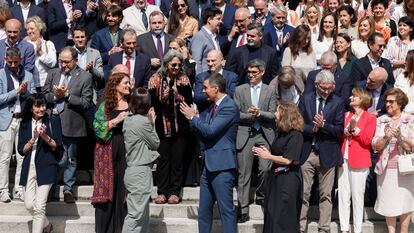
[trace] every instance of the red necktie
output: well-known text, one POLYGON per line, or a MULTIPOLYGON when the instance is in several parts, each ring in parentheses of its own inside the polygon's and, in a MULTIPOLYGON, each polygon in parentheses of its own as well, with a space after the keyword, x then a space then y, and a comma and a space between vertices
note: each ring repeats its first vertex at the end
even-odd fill
POLYGON ((125 65, 131 73, 130 57, 130 56, 127 55, 126 57, 126 61, 125 65))
POLYGON ((243 33, 241 38, 237 47, 239 47, 244 45, 245 37, 245 33, 243 33))

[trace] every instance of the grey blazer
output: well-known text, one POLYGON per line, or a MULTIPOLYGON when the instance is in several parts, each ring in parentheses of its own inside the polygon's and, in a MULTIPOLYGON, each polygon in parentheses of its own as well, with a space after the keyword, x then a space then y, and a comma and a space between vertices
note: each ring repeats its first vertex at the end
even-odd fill
POLYGON ((202 27, 200 31, 194 35, 192 39, 191 48, 192 58, 195 60, 196 64, 196 75, 200 73, 208 70, 207 61, 207 55, 211 50, 215 50, 215 48, 213 40, 204 27, 202 27))
POLYGON ((126 161, 128 167, 135 166, 148 165, 154 162, 158 158, 159 154, 157 151, 160 141, 158 136, 156 132, 155 126, 149 121, 148 117, 137 114, 138 115, 130 115, 124 120, 123 129, 122 129, 124 136, 126 152, 126 161))
MULTIPOLYGON (((242 149, 245 145, 249 137, 249 135, 253 121, 248 111, 248 107, 252 106, 251 100, 250 85, 251 84, 247 83, 240 86, 237 86, 234 95, 234 99, 239 109, 240 113, 240 121, 238 129, 236 145, 238 150, 242 149)), ((275 94, 268 85, 262 84, 260 93, 258 106, 260 109, 260 115, 258 119, 261 124, 262 129, 264 133, 264 136, 268 143, 271 144, 275 137, 275 120, 276 102, 277 102, 275 94)))
MULTIPOLYGON (((68 84, 68 88, 70 96, 65 102, 64 111, 58 116, 60 116, 62 128, 62 135, 69 137, 82 137, 87 136, 85 112, 89 107, 91 105, 93 92, 92 87, 92 75, 77 66, 70 72, 71 79, 68 84)), ((53 92, 53 85, 59 85, 62 72, 60 68, 54 68, 56 69, 49 70, 43 91, 47 101, 51 106, 52 110, 55 106, 57 101, 55 100, 53 92)))
MULTIPOLYGON (((270 82, 269 86, 275 93, 277 101, 281 99, 279 85, 278 76, 277 76, 270 82)), ((302 79, 297 75, 295 75, 295 77, 294 84, 296 88, 299 93, 301 96, 304 91, 304 84, 302 79)))
POLYGON ((93 67, 90 73, 91 73, 95 82, 100 82, 104 80, 103 63, 100 53, 98 50, 88 47, 87 50, 87 63, 91 62, 92 60, 93 64, 93 67))

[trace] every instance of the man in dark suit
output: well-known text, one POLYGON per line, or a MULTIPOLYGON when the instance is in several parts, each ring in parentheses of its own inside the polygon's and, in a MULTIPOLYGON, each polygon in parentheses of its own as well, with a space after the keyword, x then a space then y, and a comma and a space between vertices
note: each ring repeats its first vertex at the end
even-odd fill
MULTIPOLYGON (((200 29, 202 25, 201 22, 202 14, 202 10, 206 8, 210 5, 210 1, 208 0, 188 0, 189 12, 192 17, 199 21, 199 27, 200 29)), ((163 10, 163 2, 169 1, 172 2, 171 0, 162 0, 160 7, 163 12, 166 10, 163 10)), ((168 12, 170 8, 170 5, 168 5, 168 12)), ((167 17, 169 17, 168 14, 164 13, 167 17)))
POLYGON ((234 92, 237 85, 238 80, 238 76, 234 73, 230 71, 223 70, 223 66, 224 62, 223 56, 220 50, 213 50, 208 53, 207 57, 207 61, 209 69, 208 71, 203 72, 196 76, 194 91, 194 101, 197 105, 198 110, 201 112, 205 110, 211 103, 208 101, 208 97, 203 91, 203 87, 204 79, 210 75, 214 73, 220 73, 225 79, 227 84, 226 86, 227 94, 233 99, 234 92))
MULTIPOLYGON (((42 8, 36 5, 29 0, 21 0, 20 3, 10 8, 10 12, 11 12, 13 18, 15 18, 20 21, 23 24, 21 25, 25 25, 27 18, 34 16, 39 16, 42 20, 42 21, 46 23, 46 17, 45 10, 42 8), (28 14, 27 15, 23 14, 23 10, 22 8, 26 9, 29 8, 28 14)), ((23 40, 27 35, 26 31, 25 26, 23 26, 23 27, 20 35, 23 40)))
MULTIPOLYGON (((252 147, 259 145, 269 148, 275 137, 275 115, 277 102, 275 92, 267 85, 262 83, 262 78, 265 72, 266 64, 259 59, 254 59, 249 62, 247 68, 248 77, 250 82, 239 86, 236 89, 234 99, 240 111, 240 124, 238 128, 236 148, 238 153, 238 159, 239 171, 237 192, 238 204, 238 222, 243 223, 249 220, 249 197, 251 176, 255 157, 252 151, 252 147)), ((258 186, 256 190, 256 203, 263 206, 264 202, 267 177, 272 165, 271 161, 258 158, 258 186)))
POLYGON ((131 86, 136 87, 147 87, 150 78, 152 73, 151 70, 151 63, 150 58, 146 55, 140 52, 136 51, 136 34, 134 29, 128 28, 123 30, 123 34, 121 38, 121 42, 123 51, 114 53, 110 57, 108 66, 111 70, 116 64, 122 64, 126 65, 129 69, 132 80, 131 86))
POLYGON ((73 46, 73 37, 71 29, 73 29, 76 25, 83 26, 84 24, 84 16, 86 9, 86 3, 82 0, 73 0, 69 2, 57 1, 51 1, 48 3, 47 18, 49 35, 49 39, 54 43, 56 50, 59 53, 61 49, 68 45, 73 46))
POLYGON ((269 46, 262 43, 263 31, 263 25, 255 23, 250 23, 247 28, 247 38, 248 44, 238 48, 235 50, 234 54, 231 55, 226 63, 225 69, 233 72, 239 75, 239 85, 246 83, 248 83, 247 74, 246 72, 247 64, 250 60, 257 59, 261 59, 267 64, 265 73, 263 77, 263 82, 268 85, 272 79, 276 76, 280 65, 277 62, 276 50, 269 46))
POLYGON ((289 38, 293 33, 294 27, 287 24, 288 9, 282 4, 278 4, 273 7, 270 10, 272 18, 272 22, 268 24, 265 24, 264 29, 264 43, 272 47, 276 50, 278 63, 281 63, 284 51, 287 46, 287 42, 289 38))
POLYGON ((343 99, 345 104, 348 100, 348 99, 351 94, 352 83, 352 79, 350 78, 344 73, 336 69, 337 63, 337 57, 335 53, 331 51, 326 51, 321 56, 320 63, 321 69, 311 71, 308 75, 304 91, 304 93, 313 93, 315 90, 315 80, 318 73, 322 70, 327 70, 334 74, 335 82, 335 89, 334 94, 343 99))
POLYGON ((62 159, 59 163, 60 167, 64 168, 64 186, 63 190, 65 203, 74 203, 73 192, 73 187, 75 183, 75 176, 77 165, 77 156, 80 143, 82 138, 87 136, 87 127, 86 123, 85 112, 92 103, 92 75, 88 72, 80 68, 77 64, 78 57, 77 52, 74 47, 65 47, 60 53, 59 57, 60 67, 49 71, 45 84, 43 92, 49 105, 51 105, 53 115, 60 117, 62 127, 63 143, 65 153, 62 159))
POLYGON ((214 73, 206 78, 204 82, 204 90, 209 100, 214 103, 198 116, 196 110, 191 106, 181 103, 181 111, 190 122, 190 125, 196 133, 195 134, 200 136, 201 144, 201 152, 205 165, 200 180, 200 195, 198 225, 199 229, 199 233, 210 233, 212 229, 213 217, 213 205, 217 201, 220 213, 223 230, 226 233, 237 233, 236 213, 233 201, 233 189, 237 181, 236 136, 240 115, 236 104, 226 93, 226 81, 220 74, 214 73))
POLYGON ((320 214, 318 228, 318 232, 330 232, 332 205, 331 194, 335 177, 335 167, 342 163, 341 140, 344 127, 344 107, 343 100, 339 97, 333 94, 335 83, 334 75, 329 70, 322 70, 317 74, 315 82, 315 92, 305 94, 300 98, 299 109, 304 119, 305 126, 303 131, 304 141, 302 149, 301 162, 303 165, 301 167, 303 178, 303 201, 300 220, 300 232, 304 232, 307 225, 307 216, 309 205, 309 200, 315 175, 319 176, 319 212, 320 214))
POLYGON ((229 2, 231 1, 219 0, 211 0, 212 4, 208 7, 214 7, 221 10, 222 12, 222 17, 223 23, 219 28, 218 34, 222 36, 227 36, 228 34, 231 30, 233 26, 234 22, 234 17, 236 9, 236 7, 229 2))
POLYGON ((381 57, 386 45, 384 38, 382 34, 378 32, 373 32, 369 37, 367 41, 370 52, 366 56, 359 59, 353 63, 352 69, 350 75, 354 83, 359 81, 366 80, 369 74, 374 68, 378 67, 382 67, 386 70, 388 74, 387 83, 393 85, 395 82, 392 66, 389 60, 381 57))
POLYGON ((161 11, 155 11, 150 14, 149 18, 150 28, 150 32, 145 33, 138 36, 137 40, 137 44, 138 50, 145 54, 151 58, 151 66, 153 71, 156 71, 161 65, 163 56, 168 52, 169 47, 169 43, 174 37, 171 35, 164 32, 165 25, 164 16, 161 11))
MULTIPOLYGON (((96 32, 93 36, 91 42, 91 48, 98 50, 101 54, 103 65, 104 72, 105 76, 109 75, 110 69, 108 65, 110 55, 117 52, 121 52, 122 50, 120 43, 120 39, 121 37, 122 31, 119 26, 123 18, 122 9, 119 5, 111 5, 108 9, 106 15, 105 20, 108 26, 96 32)), ((103 85, 101 89, 104 87, 103 85)))
POLYGON ((267 5, 267 1, 263 0, 254 0, 253 2, 253 6, 255 11, 252 15, 253 22, 257 23, 261 23, 263 27, 264 26, 267 24, 270 24, 272 21, 272 17, 270 13, 269 12, 267 5))

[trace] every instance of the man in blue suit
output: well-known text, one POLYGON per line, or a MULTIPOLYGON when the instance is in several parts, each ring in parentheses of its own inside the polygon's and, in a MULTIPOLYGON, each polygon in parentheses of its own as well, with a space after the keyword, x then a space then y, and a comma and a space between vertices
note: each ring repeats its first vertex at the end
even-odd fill
POLYGON ((200 180, 199 225, 199 233, 210 233, 212 228, 213 214, 213 207, 216 200, 218 205, 224 233, 237 233, 236 210, 233 201, 233 189, 236 183, 237 171, 236 144, 236 137, 240 115, 236 104, 226 93, 226 82, 222 75, 215 73, 207 77, 204 82, 204 91, 209 99, 213 104, 198 116, 196 110, 191 106, 181 103, 181 111, 190 122, 190 126, 195 130, 195 134, 200 136, 202 157, 205 165, 200 180))
MULTIPOLYGON (((45 10, 41 7, 34 4, 34 1, 26 0, 21 0, 20 3, 10 8, 10 11, 12 15, 12 17, 17 19, 23 24, 21 25, 25 25, 27 18, 34 16, 38 16, 43 20, 41 21, 46 22, 46 17, 45 10), (23 9, 27 10, 28 7, 29 9, 27 14, 23 14, 23 9)), ((27 33, 25 27, 23 27, 20 35, 23 40, 27 35, 27 33)))
POLYGON ((262 24, 264 27, 266 24, 270 24, 272 21, 272 17, 270 13, 269 12, 267 5, 267 1, 265 0, 254 0, 253 2, 253 6, 255 11, 251 16, 254 22, 262 24))
POLYGON ((299 109, 304 119, 305 126, 303 131, 304 141, 301 157, 301 167, 303 178, 303 201, 300 220, 300 232, 304 232, 307 224, 307 214, 309 206, 309 200, 315 175, 319 176, 319 210, 320 214, 318 228, 318 232, 329 232, 331 220, 332 204, 331 194, 335 177, 335 167, 342 163, 341 138, 344 127, 344 107, 343 100, 339 97, 333 94, 335 83, 334 75, 329 70, 322 70, 317 74, 315 82, 315 92, 304 94, 301 98, 299 104, 299 109))
POLYGON ((270 10, 272 18, 272 22, 268 24, 265 24, 264 29, 264 43, 269 46, 273 47, 276 51, 277 56, 277 60, 279 64, 281 63, 284 51, 287 46, 287 42, 289 38, 293 33, 294 27, 287 24, 288 9, 282 4, 278 4, 273 6, 270 10))
POLYGON ((196 76, 194 91, 194 101, 197 105, 198 110, 201 112, 205 110, 211 103, 207 100, 207 95, 203 91, 203 87, 204 79, 208 76, 214 73, 220 73, 225 79, 227 84, 226 87, 227 93, 232 99, 236 87, 238 82, 238 75, 230 71, 224 70, 223 69, 224 62, 223 55, 220 50, 213 50, 208 53, 207 57, 207 61, 209 69, 208 71, 203 72, 196 76))

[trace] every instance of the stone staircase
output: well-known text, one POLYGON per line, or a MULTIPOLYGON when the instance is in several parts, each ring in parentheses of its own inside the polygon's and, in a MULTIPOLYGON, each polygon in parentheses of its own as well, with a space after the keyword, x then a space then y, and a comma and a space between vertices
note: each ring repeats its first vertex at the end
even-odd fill
MULTIPOLYGON (((150 232, 159 233, 191 233, 198 232, 197 220, 198 214, 199 187, 192 188, 186 187, 181 194, 183 201, 177 205, 162 205, 150 204, 150 232)), ((90 233, 94 232, 94 209, 90 202, 93 186, 77 186, 74 193, 78 200, 75 204, 66 204, 62 201, 58 202, 51 202, 47 204, 47 215, 49 219, 53 224, 55 233, 90 233)), ((31 217, 29 213, 25 208, 23 202, 13 201, 10 203, 0 203, 0 233, 28 233, 31 226, 31 217)), ((261 233, 263 224, 263 214, 260 206, 256 205, 250 205, 250 216, 251 220, 243 224, 238 224, 238 232, 245 233, 261 233)), ((378 233, 387 232, 385 222, 383 218, 375 213, 372 208, 366 208, 364 216, 363 232, 372 233, 378 233)), ((318 209, 311 206, 309 213, 310 221, 308 225, 308 232, 312 233, 317 232, 318 209)), ((337 209, 334 209, 331 226, 331 233, 339 232, 338 216, 337 209)), ((217 207, 214 210, 214 219, 213 232, 222 232, 217 207)), ((156 197, 156 187, 153 191, 153 196, 156 197)), ((236 200, 236 193, 234 190, 234 200, 236 200)), ((60 191, 60 197, 63 201, 63 197, 60 191)), ((414 232, 412 228, 409 232, 414 232)))

